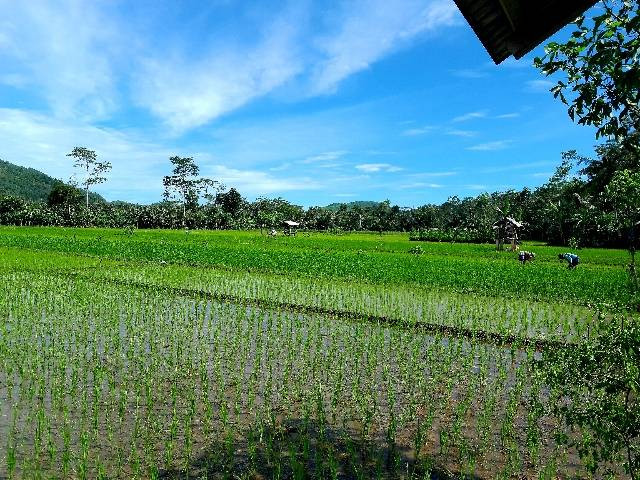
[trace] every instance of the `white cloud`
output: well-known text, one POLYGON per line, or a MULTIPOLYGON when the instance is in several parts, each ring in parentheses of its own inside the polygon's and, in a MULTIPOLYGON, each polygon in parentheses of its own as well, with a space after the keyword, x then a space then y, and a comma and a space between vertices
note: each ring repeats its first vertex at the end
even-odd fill
MULTIPOLYGON (((24 2, 0 0, 0 63, 3 67, 0 83, 16 87, 32 87, 57 117, 91 122, 112 119, 126 101, 150 111, 176 134, 204 125, 261 97, 278 92, 288 97, 331 93, 347 77, 368 67, 384 57, 412 44, 428 34, 461 21, 454 4, 448 0, 400 0, 391 3, 384 0, 344 2, 329 9, 323 3, 291 2, 280 8, 251 9, 243 7, 237 27, 243 29, 242 36, 231 29, 219 28, 211 17, 215 34, 188 30, 165 32, 159 38, 158 29, 166 29, 165 16, 172 15, 173 6, 153 14, 145 7, 126 9, 118 2, 84 2, 80 0, 61 0, 55 3, 39 0, 24 2), (194 45, 194 32, 198 40, 194 45)), ((215 10, 202 10, 192 24, 200 26, 215 10)))
POLYGON ((221 181, 228 187, 233 187, 243 193, 255 196, 275 194, 299 190, 313 190, 322 188, 322 185, 316 181, 308 177, 286 178, 277 178, 265 172, 256 170, 247 170, 232 168, 222 165, 207 165, 201 169, 203 176, 211 177, 221 181))
POLYGON ((548 80, 531 80, 526 82, 526 90, 532 92, 548 92, 556 83, 548 80))
POLYGON ((502 150, 508 148, 512 142, 511 140, 498 140, 500 141, 495 141, 478 144, 467 148, 467 150, 478 151, 493 151, 502 150))
POLYGON ((136 76, 135 98, 139 104, 147 108, 178 133, 204 124, 226 113, 236 109, 282 85, 302 71, 303 66, 295 46, 298 32, 294 22, 275 21, 257 44, 245 50, 237 51, 210 47, 202 58, 192 61, 186 51, 169 57, 158 57, 142 61, 142 68, 136 76))
POLYGON ((134 94, 138 104, 148 109, 177 133, 203 125, 256 99, 288 86, 295 86, 288 91, 312 95, 332 93, 343 79, 368 67, 385 56, 410 44, 422 35, 442 27, 456 24, 460 17, 454 4, 446 0, 402 0, 391 4, 384 0, 345 2, 341 8, 325 9, 313 13, 321 18, 319 32, 309 33, 303 32, 310 13, 304 4, 275 12, 267 26, 258 28, 257 38, 251 44, 231 47, 223 42, 202 46, 205 53, 195 56, 183 46, 171 45, 174 50, 141 58, 135 75, 134 94))
POLYGON ((488 115, 486 111, 476 111, 474 112, 470 112, 456 117, 452 119, 452 122, 456 123, 461 122, 463 122, 471 120, 484 118, 488 115))
POLYGON ((280 171, 284 171, 289 169, 292 165, 292 163, 288 162, 286 162, 274 167, 269 168, 269 170, 275 172, 280 171))
POLYGON ((335 163, 331 163, 321 164, 317 165, 318 168, 326 169, 337 168, 345 165, 342 163, 333 162, 335 163))
POLYGON ((364 152, 366 155, 375 156, 383 156, 396 155, 399 153, 395 151, 390 151, 378 150, 372 149, 374 150, 368 150, 364 152))
POLYGON ((425 188, 436 189, 441 188, 444 186, 443 185, 435 183, 415 182, 413 183, 402 185, 399 187, 402 189, 414 189, 425 188))
POLYGON ((390 173, 397 172, 403 170, 401 167, 396 166, 386 163, 367 163, 363 164, 355 165, 355 168, 361 171, 369 173, 382 172, 386 172, 390 173))
POLYGON ((312 82, 312 91, 316 93, 329 93, 335 90, 340 82, 351 74, 367 68, 376 61, 390 53, 409 44, 418 36, 442 27, 456 24, 460 17, 454 3, 447 0, 432 0, 427 2, 416 0, 398 0, 391 2, 384 0, 361 0, 346 4, 343 10, 334 21, 334 28, 315 42, 324 59, 315 67, 312 82))
POLYGON ((426 134, 431 132, 436 128, 432 126, 424 126, 424 127, 408 129, 402 132, 402 135, 407 136, 417 136, 426 134))
POLYGON ((444 132, 448 135, 461 137, 466 138, 470 138, 475 136, 479 133, 475 131, 465 130, 453 129, 455 130, 450 130, 446 132, 444 132))
POLYGON ((2 35, 0 39, 0 61, 13 71, 3 79, 3 83, 24 86, 26 77, 48 104, 57 116, 68 118, 102 119, 108 117, 116 108, 118 101, 113 63, 121 44, 121 36, 117 35, 112 24, 94 3, 65 0, 54 3, 43 1, 16 2, 8 0, 0 0, 0 10, 3 16, 2 35))
POLYGON ((496 116, 495 118, 498 119, 511 119, 520 117, 520 113, 514 112, 510 112, 512 113, 501 114, 496 116))
POLYGON ((65 155, 76 146, 84 146, 96 151, 99 159, 111 162, 114 168, 107 175, 108 179, 107 183, 97 186, 95 190, 104 195, 110 200, 147 201, 159 201, 162 190, 162 176, 169 171, 168 157, 176 153, 172 149, 147 141, 132 133, 122 132, 54 118, 39 114, 10 109, 0 109, 0 144, 2 148, 0 155, 4 160, 23 166, 35 168, 54 177, 67 181, 73 172, 72 161, 65 155))
POLYGON ((546 167, 550 166, 555 165, 555 162, 543 161, 538 161, 534 162, 531 162, 511 164, 506 166, 502 166, 496 167, 495 166, 483 169, 480 173, 497 173, 509 171, 526 169, 533 168, 546 167))
POLYGON ((334 151, 326 152, 306 158, 300 163, 306 164, 310 164, 322 162, 333 161, 341 158, 349 152, 342 150, 339 151, 334 151))

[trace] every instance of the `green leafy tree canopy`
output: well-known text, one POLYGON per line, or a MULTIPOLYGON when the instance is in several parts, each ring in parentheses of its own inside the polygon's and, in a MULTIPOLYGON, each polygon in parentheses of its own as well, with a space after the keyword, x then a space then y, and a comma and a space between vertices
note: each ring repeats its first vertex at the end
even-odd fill
POLYGON ((550 91, 568 106, 569 116, 579 124, 597 127, 597 137, 606 136, 621 139, 629 139, 632 132, 640 131, 640 5, 636 0, 605 0, 600 4, 602 13, 590 19, 583 16, 574 21, 576 29, 566 43, 551 42, 545 47, 545 57, 535 59, 534 64, 546 75, 560 73, 564 75, 550 91))
POLYGON ((208 195, 209 190, 213 189, 218 191, 224 188, 220 182, 205 178, 199 178, 200 169, 192 157, 171 156, 169 160, 173 166, 172 174, 163 177, 164 192, 163 196, 165 200, 177 200, 182 204, 183 226, 186 225, 186 218, 187 206, 194 207, 197 205, 200 194, 208 195))

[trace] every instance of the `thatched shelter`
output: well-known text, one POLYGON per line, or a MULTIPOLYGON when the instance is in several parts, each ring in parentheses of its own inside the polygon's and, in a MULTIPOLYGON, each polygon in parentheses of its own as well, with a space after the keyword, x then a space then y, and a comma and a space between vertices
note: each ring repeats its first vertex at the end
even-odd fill
POLYGON ((287 235, 293 235, 295 236, 297 232, 297 228, 299 227, 300 223, 293 221, 289 220, 286 220, 282 223, 284 223, 284 234, 287 235))
POLYGON ((504 245, 508 242, 511 246, 511 250, 514 251, 518 249, 518 232, 523 227, 523 223, 519 222, 513 218, 508 216, 505 216, 493 224, 493 228, 496 233, 496 249, 500 251, 504 249, 504 245))

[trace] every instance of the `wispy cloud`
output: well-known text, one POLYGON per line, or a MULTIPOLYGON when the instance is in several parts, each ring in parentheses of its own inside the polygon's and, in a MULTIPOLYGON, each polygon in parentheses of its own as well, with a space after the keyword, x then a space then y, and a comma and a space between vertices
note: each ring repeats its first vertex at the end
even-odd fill
POLYGON ((108 117, 116 108, 119 100, 116 85, 117 80, 114 65, 123 44, 114 24, 104 12, 93 3, 86 3, 69 0, 62 0, 54 4, 42 1, 18 2, 0 0, 2 15, 0 46, 0 55, 5 73, 1 83, 17 86, 31 85, 57 116, 66 118, 101 119, 108 117))
MULTIPOLYGON (((168 6, 163 13, 142 15, 143 9, 134 14, 135 8, 125 10, 118 2, 80 2, 76 0, 61 0, 54 5, 45 1, 16 2, 0 0, 3 17, 0 26, 0 56, 3 68, 0 84, 16 87, 32 86, 58 117, 104 120, 116 115, 123 103, 130 101, 151 113, 177 134, 202 126, 259 98, 291 86, 287 91, 299 96, 325 95, 335 91, 344 79, 369 67, 386 56, 410 46, 445 27, 460 24, 461 18, 454 4, 447 0, 399 0, 391 4, 385 0, 342 2, 332 8, 310 2, 288 2, 283 6, 247 13, 241 25, 246 33, 241 36, 216 26, 217 35, 203 34, 194 49, 193 32, 170 32, 160 37, 157 29, 167 29, 164 15, 179 14, 180 6, 168 6), (311 18, 318 21, 310 28, 311 18)), ((202 8, 198 22, 214 15, 215 9, 202 8)))
POLYGON ((237 188, 244 195, 253 196, 277 194, 293 191, 318 190, 325 187, 321 180, 304 174, 275 175, 276 171, 265 171, 251 167, 246 168, 234 167, 223 164, 220 159, 203 152, 175 148, 175 146, 157 144, 133 133, 125 133, 78 123, 73 124, 43 115, 10 109, 0 109, 0 142, 3 159, 20 165, 32 167, 66 181, 73 172, 72 162, 65 156, 74 146, 83 145, 96 151, 99 159, 109 161, 114 165, 108 176, 108 181, 95 189, 111 200, 145 201, 149 202, 160 200, 162 191, 162 176, 170 172, 169 156, 178 154, 194 157, 201 168, 201 174, 222 181, 226 186, 237 188))
POLYGON ((489 167, 481 170, 481 173, 497 173, 516 170, 522 170, 532 168, 547 167, 555 164, 554 162, 546 161, 537 161, 535 162, 517 163, 504 166, 493 167, 489 167))
POLYGON ((527 91, 532 92, 548 92, 556 83, 548 80, 543 80, 539 79, 537 80, 531 80, 526 82, 525 87, 527 91))
POLYGON ((288 162, 286 162, 274 167, 269 168, 269 171, 275 172, 284 171, 290 169, 292 165, 292 163, 288 162))
POLYGON ((498 140, 500 141, 495 141, 483 143, 468 147, 467 150, 478 151, 493 151, 502 150, 507 148, 511 145, 512 141, 510 140, 498 140))
POLYGON ((470 112, 453 118, 451 121, 455 123, 468 121, 470 120, 479 119, 487 117, 487 111, 473 111, 475 112, 470 112))
POLYGON ((279 18, 269 25, 257 43, 240 51, 211 47, 205 55, 193 61, 187 52, 174 53, 169 59, 166 55, 141 61, 142 68, 136 76, 135 94, 138 104, 147 108, 177 132, 202 125, 226 113, 236 109, 284 84, 303 70, 303 65, 296 43, 298 32, 295 22, 286 22, 279 18))
POLYGON ((376 150, 367 150, 364 152, 366 155, 375 156, 382 156, 397 155, 398 152, 394 151, 376 150))
POLYGON ((221 181, 228 187, 234 187, 245 194, 254 195, 252 196, 275 194, 293 191, 316 190, 324 186, 312 178, 306 177, 279 178, 262 171, 247 169, 247 170, 228 167, 228 166, 216 164, 207 166, 202 169, 203 175, 212 177, 221 181))
POLYGON ((418 136, 433 132, 436 128, 432 126, 423 126, 425 127, 414 128, 408 129, 403 131, 402 134, 404 136, 418 136))
POLYGON ((322 162, 333 161, 341 158, 349 152, 342 150, 337 151, 333 151, 321 153, 320 154, 305 158, 301 163, 306 164, 310 164, 322 162))
POLYGON ((312 91, 318 93, 332 92, 343 79, 354 73, 365 69, 384 56, 409 44, 419 36, 446 26, 454 25, 461 20, 455 4, 446 0, 432 0, 427 2, 415 0, 398 0, 391 2, 384 0, 361 0, 345 4, 343 10, 332 19, 333 28, 315 41, 324 59, 315 66, 312 81, 312 91))
POLYGON ((62 180, 68 180, 73 172, 72 162, 64 155, 77 146, 85 146, 97 152, 99 159, 111 162, 114 167, 108 175, 108 182, 95 188, 110 200, 153 201, 160 199, 162 191, 162 176, 169 172, 169 156, 177 152, 172 148, 148 141, 133 133, 120 132, 104 127, 99 128, 76 122, 54 118, 40 114, 11 109, 0 109, 0 145, 2 145, 2 158, 16 164, 35 168, 62 180))
POLYGON ((335 162, 333 163, 329 163, 321 164, 317 165, 318 168, 327 169, 328 169, 336 168, 344 166, 344 163, 335 162))
POLYGON ((403 170, 401 167, 396 166, 386 163, 367 163, 363 164, 355 165, 355 168, 361 171, 369 173, 382 172, 386 172, 390 173, 397 172, 403 170))
POLYGON ((467 130, 453 129, 455 130, 450 130, 445 132, 446 135, 461 137, 466 138, 470 138, 475 136, 479 133, 476 131, 467 130))
POLYGON ((413 183, 405 184, 400 186, 399 188, 404 189, 418 189, 425 188, 436 189, 441 188, 444 186, 443 185, 435 183, 415 182, 413 183))
POLYGON ((510 112, 512 113, 507 113, 498 115, 494 118, 498 119, 511 119, 520 117, 520 113, 514 112, 510 112))

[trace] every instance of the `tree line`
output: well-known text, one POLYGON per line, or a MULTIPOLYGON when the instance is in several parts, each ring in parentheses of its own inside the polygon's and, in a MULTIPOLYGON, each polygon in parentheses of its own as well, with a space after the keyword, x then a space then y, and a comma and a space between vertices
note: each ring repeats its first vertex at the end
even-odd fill
POLYGON ((76 153, 88 152, 91 163, 88 170, 85 163, 81 167, 91 173, 81 184, 83 188, 62 182, 55 183, 45 203, 8 196, 0 197, 0 223, 6 225, 88 226, 119 228, 261 229, 280 229, 285 219, 300 222, 304 229, 326 231, 390 231, 421 232, 420 238, 434 241, 494 242, 493 224, 505 214, 525 223, 524 237, 561 245, 608 246, 627 246, 640 218, 640 158, 637 143, 610 141, 596 148, 596 158, 586 158, 573 151, 565 152, 560 165, 548 181, 538 188, 489 193, 463 198, 453 196, 440 205, 428 204, 413 208, 404 208, 386 201, 369 205, 341 204, 334 208, 316 206, 305 209, 282 198, 260 198, 250 202, 234 188, 227 189, 217 181, 200 177, 198 166, 192 157, 170 157, 173 173, 163 178, 164 192, 162 201, 149 205, 120 202, 89 202, 89 186, 104 180, 105 167, 94 168, 96 161, 95 152, 80 148, 74 149, 76 153))

